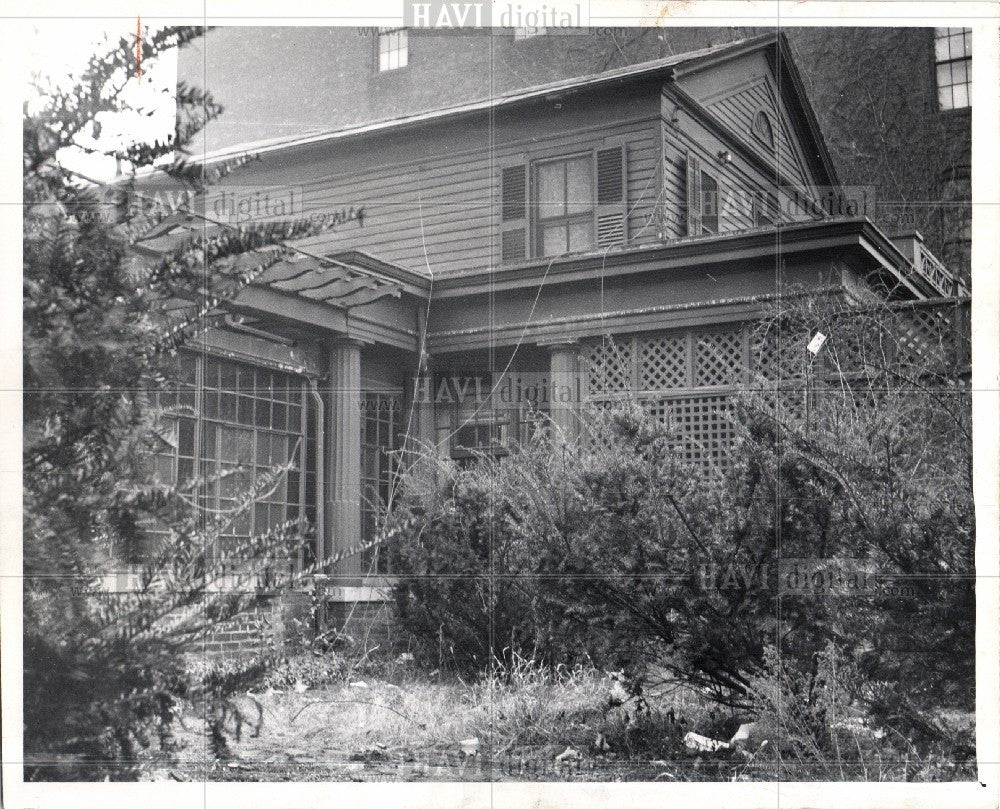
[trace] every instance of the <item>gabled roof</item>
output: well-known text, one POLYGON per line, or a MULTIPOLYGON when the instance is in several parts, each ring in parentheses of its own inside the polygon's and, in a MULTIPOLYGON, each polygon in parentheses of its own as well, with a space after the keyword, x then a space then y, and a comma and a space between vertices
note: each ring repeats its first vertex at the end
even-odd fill
POLYGON ((779 63, 792 78, 795 92, 824 163, 828 165, 831 179, 835 180, 833 168, 795 67, 789 55, 784 35, 779 32, 766 34, 595 73, 524 88, 461 104, 337 129, 318 131, 299 136, 278 138, 247 143, 204 154, 196 159, 210 162, 223 160, 248 152, 259 154, 301 146, 350 138, 383 131, 393 131, 491 110, 502 109, 548 97, 572 93, 655 77, 671 78, 684 72, 699 70, 755 50, 776 47, 779 63))
MULTIPOLYGON (((816 115, 808 98, 801 75, 791 54, 785 34, 778 32, 735 42, 723 49, 701 55, 689 54, 692 58, 685 60, 670 71, 670 79, 675 83, 690 75, 703 71, 752 52, 773 47, 773 68, 784 91, 783 96, 791 106, 790 110, 806 153, 822 185, 839 185, 835 165, 829 152, 816 115)), ((711 116, 711 110, 704 109, 711 116)))

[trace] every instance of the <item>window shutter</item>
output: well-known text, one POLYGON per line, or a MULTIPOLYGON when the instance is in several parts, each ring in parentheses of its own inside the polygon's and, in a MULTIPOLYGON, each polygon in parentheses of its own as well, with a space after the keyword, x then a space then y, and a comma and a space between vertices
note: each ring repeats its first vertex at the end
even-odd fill
POLYGON ((501 261, 512 262, 523 260, 526 256, 527 204, 527 170, 524 164, 503 168, 501 174, 501 197, 500 201, 501 213, 501 261))
POLYGON ((626 182, 625 149, 622 145, 598 150, 596 154, 596 222, 597 246, 601 248, 624 244, 627 237, 626 182))
POLYGON ((697 236, 702 234, 702 205, 700 160, 689 153, 687 157, 686 187, 687 199, 687 232, 689 236, 697 236))

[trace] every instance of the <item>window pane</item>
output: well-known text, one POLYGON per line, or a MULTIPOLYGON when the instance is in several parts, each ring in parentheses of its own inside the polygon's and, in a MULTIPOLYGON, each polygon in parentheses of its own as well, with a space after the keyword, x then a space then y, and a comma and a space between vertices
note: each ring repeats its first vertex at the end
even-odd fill
POLYGON ((592 187, 589 157, 567 162, 567 212, 571 214, 589 211, 592 207, 591 199, 592 187))
POLYGON ((179 455, 183 456, 192 457, 194 453, 194 421, 189 419, 181 419, 179 423, 178 448, 179 455))
POLYGON ((565 169, 563 163, 550 163, 540 165, 537 172, 538 188, 537 198, 539 216, 544 219, 564 214, 565 208, 565 169))
POLYGON ((253 425, 253 414, 254 400, 246 396, 240 396, 238 403, 238 415, 237 420, 242 424, 253 425))
POLYGON ((408 63, 408 33, 405 29, 398 33, 398 67, 405 67, 408 63))
POLYGON ((566 236, 566 227, 562 223, 558 224, 546 226, 543 230, 542 235, 542 253, 546 256, 551 256, 558 255, 566 251, 567 247, 566 236))
POLYGON ((203 410, 205 417, 214 419, 218 417, 218 392, 214 390, 206 390, 204 394, 204 410, 203 410))
POLYGON ((590 221, 581 221, 569 224, 569 239, 568 250, 571 252, 578 252, 588 250, 593 248, 593 229, 590 221))
POLYGON ((256 426, 265 428, 270 426, 270 402, 261 399, 256 400, 255 417, 254 422, 256 426))
POLYGON ((708 174, 702 173, 702 189, 703 211, 702 217, 703 231, 713 233, 718 232, 718 182, 708 174))
POLYGON ((238 367, 231 363, 224 363, 221 368, 221 387, 225 390, 235 390, 238 386, 238 367))
POLYGON ((944 61, 950 59, 949 38, 947 35, 947 29, 938 28, 935 32, 935 55, 936 61, 944 61))
POLYGON ((236 394, 224 390, 220 395, 219 418, 224 421, 235 422, 237 419, 237 398, 236 394))
POLYGON ((958 84, 951 88, 952 92, 952 108, 957 109, 966 107, 970 105, 968 84, 958 84))
POLYGON ((271 458, 273 464, 285 464, 289 459, 289 454, 288 437, 274 435, 271 441, 271 458))

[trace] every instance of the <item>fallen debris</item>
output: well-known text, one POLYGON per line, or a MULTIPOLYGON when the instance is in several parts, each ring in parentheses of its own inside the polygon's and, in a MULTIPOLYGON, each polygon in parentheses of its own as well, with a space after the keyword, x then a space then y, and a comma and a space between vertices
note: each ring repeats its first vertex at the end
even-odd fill
POLYGON ((729 749, 730 743, 710 738, 694 732, 688 732, 683 739, 683 743, 687 749, 702 752, 714 752, 725 749, 729 749))

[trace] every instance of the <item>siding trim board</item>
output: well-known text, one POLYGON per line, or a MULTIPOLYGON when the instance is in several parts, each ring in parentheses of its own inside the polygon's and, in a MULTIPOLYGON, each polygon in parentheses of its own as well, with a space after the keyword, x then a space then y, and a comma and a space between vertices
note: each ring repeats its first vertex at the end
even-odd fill
POLYGON ((434 298, 452 298, 539 285, 543 281, 547 284, 564 283, 600 277, 605 274, 618 276, 637 273, 663 272, 669 269, 713 264, 720 265, 756 258, 773 258, 779 250, 785 256, 816 251, 858 248, 866 255, 874 257, 895 282, 907 285, 916 297, 926 297, 904 278, 907 264, 903 255, 869 220, 862 218, 841 218, 791 224, 674 240, 668 243, 634 246, 627 249, 531 261, 519 266, 485 269, 477 272, 440 279, 435 282, 434 298))
POLYGON ((805 292, 773 293, 692 303, 673 304, 548 319, 544 322, 521 321, 492 327, 477 327, 428 333, 428 349, 433 353, 443 354, 487 348, 500 344, 514 346, 556 339, 576 339, 626 333, 738 323, 761 316, 771 301, 788 300, 814 293, 842 293, 843 286, 829 285, 805 292))

